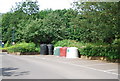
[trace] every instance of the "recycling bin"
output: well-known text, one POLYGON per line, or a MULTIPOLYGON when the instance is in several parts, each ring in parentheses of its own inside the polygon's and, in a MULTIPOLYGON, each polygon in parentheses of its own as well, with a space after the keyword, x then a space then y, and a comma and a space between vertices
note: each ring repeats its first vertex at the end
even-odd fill
POLYGON ((59 56, 60 56, 60 48, 63 48, 61 47, 55 47, 54 50, 54 55, 59 56))
POLYGON ((61 48, 60 49, 60 56, 65 57, 66 57, 67 49, 69 47, 63 47, 61 48))
POLYGON ((4 48, 4 42, 2 42, 2 48, 4 48))
POLYGON ((78 58, 79 57, 78 54, 78 48, 74 47, 69 47, 68 49, 67 47, 67 51, 66 58, 78 58))
POLYGON ((48 51, 47 44, 41 44, 40 47, 40 54, 43 55, 48 55, 48 51))
POLYGON ((47 45, 48 49, 48 55, 53 55, 53 52, 54 48, 53 44, 49 44, 47 45))

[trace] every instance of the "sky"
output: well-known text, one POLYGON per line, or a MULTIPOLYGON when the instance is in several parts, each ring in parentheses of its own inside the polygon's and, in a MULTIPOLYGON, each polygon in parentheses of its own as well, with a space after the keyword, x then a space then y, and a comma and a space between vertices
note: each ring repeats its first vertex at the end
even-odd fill
MULTIPOLYGON (((39 4, 40 8, 40 10, 49 9, 50 9, 50 8, 54 10, 57 9, 65 9, 63 8, 67 9, 72 7, 71 4, 72 2, 77 1, 78 1, 78 0, 37 0, 39 4)), ((15 5, 15 3, 18 2, 25 1, 23 0, 1 0, 0 3, 0 13, 4 13, 9 12, 13 5, 14 7, 15 5)), ((96 2, 103 1, 101 2, 108 1, 106 2, 112 1, 113 2, 120 1, 120 0, 79 0, 80 1, 82 2, 83 1, 91 1, 89 2, 94 1, 98 1, 96 2)))
MULTIPOLYGON (((40 10, 49 9, 50 9, 50 8, 54 10, 57 9, 67 9, 72 7, 71 4, 73 1, 76 1, 74 0, 37 0, 39 4, 40 8, 40 10)), ((1 0, 0 3, 0 13, 4 13, 9 12, 13 5, 14 7, 15 5, 15 3, 18 2, 25 1, 23 0, 1 0)))

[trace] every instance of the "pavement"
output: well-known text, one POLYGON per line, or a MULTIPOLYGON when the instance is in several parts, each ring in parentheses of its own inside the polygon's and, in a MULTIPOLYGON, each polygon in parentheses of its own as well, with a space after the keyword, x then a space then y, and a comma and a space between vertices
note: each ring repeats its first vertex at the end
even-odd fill
POLYGON ((119 64, 117 63, 111 63, 105 62, 98 60, 91 60, 81 59, 79 58, 73 59, 62 57, 51 55, 23 55, 17 56, 19 55, 13 55, 5 53, 1 53, 0 56, 2 56, 2 68, 1 67, 0 69, 2 69, 2 77, 4 79, 118 79, 118 76, 120 76, 119 71, 120 73, 119 64))

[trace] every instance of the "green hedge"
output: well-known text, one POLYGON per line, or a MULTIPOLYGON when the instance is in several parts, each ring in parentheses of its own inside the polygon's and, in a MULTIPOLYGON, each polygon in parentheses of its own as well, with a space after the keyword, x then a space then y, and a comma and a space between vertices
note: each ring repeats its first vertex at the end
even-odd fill
POLYGON ((87 43, 83 43, 77 42, 73 40, 61 40, 63 41, 58 41, 55 45, 55 46, 70 47, 77 47, 80 52, 81 55, 90 56, 100 56, 107 57, 109 59, 120 59, 120 53, 119 55, 120 51, 119 49, 120 47, 118 44, 118 40, 115 40, 113 44, 113 45, 99 44, 97 44, 93 43, 95 44, 87 43))
POLYGON ((26 42, 22 43, 16 44, 15 45, 8 47, 7 46, 7 51, 10 52, 20 52, 24 53, 25 52, 39 52, 40 50, 40 48, 36 48, 34 43, 24 43, 26 42))
POLYGON ((65 39, 67 40, 58 41, 54 46, 57 47, 57 46, 68 47, 78 47, 76 48, 85 47, 83 46, 87 45, 87 43, 85 44, 86 43, 81 43, 74 40, 69 40, 65 39))
POLYGON ((81 54, 87 56, 100 56, 107 57, 109 59, 120 59, 120 53, 119 55, 120 51, 120 39, 115 39, 111 45, 99 45, 93 46, 89 45, 91 46, 86 46, 85 48, 81 49, 81 54))
POLYGON ((113 45, 109 45, 107 46, 98 46, 92 47, 94 46, 88 46, 82 49, 81 50, 81 54, 87 56, 100 56, 107 57, 109 59, 120 59, 120 54, 119 53, 118 46, 113 45))

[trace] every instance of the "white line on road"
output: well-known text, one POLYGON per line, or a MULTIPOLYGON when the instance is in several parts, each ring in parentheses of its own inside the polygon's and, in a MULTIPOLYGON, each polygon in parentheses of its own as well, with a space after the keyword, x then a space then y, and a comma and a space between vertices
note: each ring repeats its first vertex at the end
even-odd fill
MULTIPOLYGON (((70 63, 66 62, 57 61, 57 62, 67 64, 75 66, 83 67, 84 68, 94 70, 106 73, 111 74, 118 75, 116 76, 120 75, 120 74, 111 72, 105 71, 107 70, 102 70, 93 68, 86 66, 75 64, 70 63)), ((51 61, 55 61, 50 59, 51 60, 47 59, 46 59, 44 60, 51 61)), ((44 59, 40 57, 39 57, 35 57, 37 58, 44 59)))
MULTIPOLYGON (((85 66, 81 65, 73 64, 66 62, 57 61, 57 62, 67 64, 75 66, 83 67, 84 68, 94 70, 107 73, 116 75, 120 75, 120 74, 115 73, 106 71, 104 70, 97 69, 85 66)), ((55 60, 51 60, 45 59, 49 61, 53 61, 55 60)), ((37 58, 39 58, 38 56, 37 58)))
POLYGON ((120 75, 120 74, 115 73, 102 70, 93 68, 80 65, 72 64, 65 62, 61 62, 59 63, 63 63, 72 65, 82 67, 88 69, 94 70, 107 73, 116 75, 120 75))
POLYGON ((108 71, 115 71, 119 69, 111 69, 109 70, 105 70, 108 71))
MULTIPOLYGON (((80 67, 93 70, 102 72, 110 74, 117 75, 117 76, 120 75, 120 74, 115 73, 106 71, 104 70, 97 69, 85 66, 81 65, 74 64, 66 62, 57 61, 57 62, 67 64, 80 67)), ((51 61, 55 62, 56 61, 49 59, 51 60, 48 59, 46 59, 44 60, 51 61)), ((44 58, 38 57, 34 57, 37 58, 42 59, 44 58)), ((12 56, 16 57, 17 56, 12 55, 8 55, 11 56, 12 56)), ((17 58, 18 58, 19 57, 17 57, 17 58)), ((26 60, 27 60, 27 59, 26 58, 26 60)))

